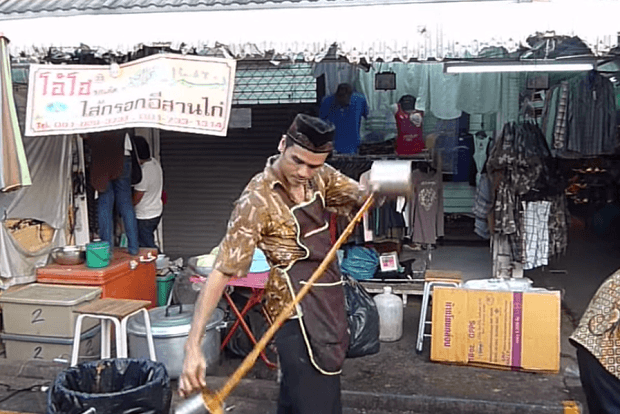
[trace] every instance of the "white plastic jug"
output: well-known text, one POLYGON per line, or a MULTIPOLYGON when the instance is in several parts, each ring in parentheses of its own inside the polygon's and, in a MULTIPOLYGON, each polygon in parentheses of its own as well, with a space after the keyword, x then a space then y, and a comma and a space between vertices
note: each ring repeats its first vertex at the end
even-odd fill
POLYGON ((379 340, 383 342, 390 342, 397 341, 402 337, 403 315, 403 302, 398 296, 392 293, 392 288, 388 286, 383 288, 383 293, 376 295, 374 298, 377 308, 380 320, 380 327, 379 340))

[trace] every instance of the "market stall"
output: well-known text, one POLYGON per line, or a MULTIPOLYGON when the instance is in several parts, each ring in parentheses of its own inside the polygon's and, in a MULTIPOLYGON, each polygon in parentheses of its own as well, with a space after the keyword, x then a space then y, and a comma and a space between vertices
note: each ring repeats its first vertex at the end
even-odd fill
MULTIPOLYGON (((424 196, 385 204, 397 226, 384 226, 385 211, 374 211, 347 247, 363 247, 380 254, 365 256, 363 266, 351 262, 358 252, 351 249, 342 265, 348 270, 362 267, 372 294, 390 288, 407 303, 407 295, 426 293, 421 314, 426 315, 433 281, 459 287, 438 290, 432 306, 432 330, 416 308, 404 326, 418 325, 418 349, 423 350, 424 334, 432 331, 431 360, 506 369, 557 372, 566 350, 560 350, 563 293, 531 286, 527 271, 543 268, 566 250, 568 226, 582 224, 607 237, 620 227, 617 96, 619 82, 617 21, 620 5, 615 1, 534 1, 462 1, 440 2, 408 0, 232 1, 224 3, 153 1, 146 5, 127 0, 110 5, 96 0, 84 2, 63 1, 36 5, 19 2, 0 3, 0 22, 10 41, 16 104, 33 186, 0 197, 3 222, 0 249, 1 287, 32 282, 38 269, 46 282, 101 285, 105 297, 127 290, 154 305, 171 303, 170 279, 178 278, 194 300, 204 279, 167 261, 203 255, 220 243, 234 202, 250 177, 264 167, 265 158, 274 153, 279 138, 297 112, 318 113, 322 98, 336 92, 340 83, 350 83, 368 102, 368 115, 361 124, 362 144, 356 154, 335 154, 328 162, 355 178, 362 178, 375 160, 411 160, 418 189, 427 186, 424 196), (58 89, 69 90, 74 69, 98 71, 105 78, 164 56, 187 61, 215 58, 235 62, 229 99, 204 101, 202 94, 182 106, 230 114, 229 124, 200 124, 194 129, 174 128, 174 122, 140 124, 110 121, 99 130, 129 128, 146 136, 165 171, 167 202, 157 241, 167 264, 155 268, 153 251, 143 258, 118 257, 101 270, 75 265, 72 280, 66 267, 48 264, 52 247, 92 242, 98 235, 93 189, 87 183, 92 147, 83 152, 79 129, 48 133, 27 122, 28 94, 37 90, 31 76, 38 70, 55 74, 58 89), (450 262, 451 280, 435 280, 442 272, 434 262, 453 221, 464 217, 471 220, 467 238, 493 251, 473 265, 473 279, 462 256, 450 262), (422 134, 425 148, 409 153, 397 144, 404 124, 407 135, 422 134), (420 234, 416 213, 430 205, 424 220, 431 233, 420 234), (105 282, 121 273, 115 293, 105 282), (26 250, 15 241, 18 232, 26 235, 26 250), (139 274, 129 289, 121 284, 139 274), (407 106, 408 96, 415 97, 413 106, 407 106)), ((267 326, 257 307, 248 311, 250 326, 227 333, 228 344, 258 337, 267 326)), ((103 97, 114 85, 110 78, 100 96, 73 102, 93 119, 109 110, 103 97)), ((122 97, 134 107, 159 91, 144 89, 122 97)), ((414 330, 410 328, 406 350, 404 369, 411 369, 414 330)), ((247 310, 242 298, 227 293, 227 309, 247 310)), ((40 115, 62 109, 56 102, 38 101, 40 115)), ((260 286, 253 286, 252 306, 260 303, 260 286)), ((450 376, 443 366, 436 363, 432 375, 450 376)), ((237 292, 250 285, 233 280, 237 292)), ((152 101, 175 107, 163 97, 152 101)), ((138 68, 131 79, 144 81, 138 68)), ((185 97, 174 97, 177 109, 185 97)), ((384 354, 385 369, 392 368, 384 354)))
MULTIPOLYGON (((325 72, 319 64, 346 66, 350 73, 360 73, 356 85, 369 99, 371 114, 362 132, 369 135, 383 119, 392 117, 387 108, 399 100, 403 88, 416 93, 418 109, 426 111, 425 130, 431 130, 439 121, 441 131, 456 127, 448 122, 463 112, 471 114, 468 131, 499 130, 504 122, 515 119, 519 109, 515 95, 520 81, 513 75, 488 75, 493 81, 481 81, 483 75, 458 76, 463 82, 444 76, 442 63, 431 62, 488 56, 488 51, 499 50, 506 59, 514 59, 514 53, 529 48, 529 58, 549 58, 545 52, 554 36, 579 36, 595 58, 607 55, 617 44, 612 13, 597 14, 595 6, 584 11, 577 2, 565 1, 524 3, 507 1, 453 2, 449 5, 430 2, 394 2, 378 5, 367 2, 270 3, 268 8, 261 0, 250 4, 210 5, 169 4, 163 1, 144 8, 127 1, 109 9, 97 3, 42 5, 35 7, 7 3, 2 11, 3 29, 12 40, 10 44, 17 70, 26 73, 28 62, 121 64, 160 51, 178 53, 232 57, 238 60, 238 86, 244 85, 239 73, 249 74, 245 89, 237 87, 233 101, 233 116, 227 139, 217 140, 169 132, 165 129, 149 130, 154 146, 168 162, 169 204, 164 219, 161 241, 172 255, 194 255, 200 253, 200 245, 214 246, 221 237, 231 204, 250 174, 261 168, 262 158, 272 152, 269 135, 278 135, 292 112, 310 109, 327 90, 311 86, 315 76, 325 72), (296 72, 294 83, 307 82, 308 88, 297 94, 281 94, 275 99, 265 97, 279 88, 261 89, 256 87, 257 82, 282 85, 282 77, 263 74, 275 68, 285 72, 290 82, 292 72, 296 72), (287 31, 286 41, 282 41, 279 22, 297 20, 301 16, 321 20, 323 29, 319 31, 299 28, 287 31), (397 76, 397 89, 377 92, 372 88, 375 73, 394 72, 397 76), (237 158, 233 174, 215 175, 198 165, 216 165, 231 157, 237 158), (464 89, 476 78, 474 85, 490 85, 491 94, 470 99, 464 89), (504 19, 486 19, 484 25, 472 25, 461 17, 467 15, 512 16, 509 23, 504 19), (526 40, 536 33, 546 34, 548 41, 534 46, 526 40), (437 113, 441 105, 440 94, 451 100, 450 113, 437 113), (193 28, 205 21, 211 22, 198 39, 193 28), (211 214, 199 218, 197 206, 210 205, 211 214), (194 228, 202 229, 198 240, 186 236, 194 228), (35 37, 31 24, 49 35, 35 37), (362 21, 373 21, 371 31, 363 29, 362 21), (244 32, 226 30, 234 25, 245 27, 244 32), (181 181, 200 191, 182 190, 181 181), (185 161, 189 155, 197 158, 189 167, 185 161), (101 31, 96 28, 117 27, 117 31, 101 31), (205 174, 214 177, 206 183, 202 178, 205 174), (584 13, 596 14, 596 18, 585 18, 584 13), (241 143, 232 149, 227 141, 241 143), (128 30, 139 25, 143 30, 128 30), (245 93, 254 89, 259 93, 245 93)), ((448 204, 457 212, 471 206, 471 189, 457 183, 455 192, 467 194, 461 199, 447 197, 448 204)), ((395 129, 393 118, 382 131, 386 139, 395 129)), ((598 5, 611 11, 617 4, 601 0, 598 5)))

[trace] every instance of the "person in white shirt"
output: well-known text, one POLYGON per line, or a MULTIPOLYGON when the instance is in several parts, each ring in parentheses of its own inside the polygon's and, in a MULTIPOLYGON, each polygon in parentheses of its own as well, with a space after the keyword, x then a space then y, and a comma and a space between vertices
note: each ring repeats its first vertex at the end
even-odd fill
POLYGON ((163 210, 162 194, 163 186, 163 172, 160 164, 156 159, 151 157, 150 148, 145 138, 140 136, 135 136, 134 141, 136 151, 142 170, 142 180, 134 186, 133 193, 133 202, 138 225, 138 238, 140 247, 157 247, 154 238, 154 232, 159 224, 163 210))

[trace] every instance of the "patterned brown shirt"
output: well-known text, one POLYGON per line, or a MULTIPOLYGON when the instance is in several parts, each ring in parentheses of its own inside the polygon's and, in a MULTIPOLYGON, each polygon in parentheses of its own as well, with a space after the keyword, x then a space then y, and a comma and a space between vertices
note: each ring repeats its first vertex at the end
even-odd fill
POLYGON ((610 373, 620 379, 620 332, 618 328, 620 324, 620 269, 604 281, 590 302, 576 329, 571 336, 570 339, 586 348, 610 373))
MULTIPOLYGON (((271 167, 279 155, 269 158, 264 171, 253 177, 236 202, 228 224, 227 231, 219 246, 219 252, 213 267, 228 276, 245 277, 250 267, 255 247, 262 249, 272 269, 270 276, 265 286, 265 297, 267 309, 272 317, 276 316, 283 307, 292 299, 285 280, 274 267, 285 268, 306 254, 305 250, 298 245, 297 238, 296 223, 289 208, 275 190, 275 186, 282 186, 271 167)), ((328 211, 341 215, 350 215, 364 202, 358 183, 325 163, 306 186, 306 197, 317 191, 323 196, 328 211)))

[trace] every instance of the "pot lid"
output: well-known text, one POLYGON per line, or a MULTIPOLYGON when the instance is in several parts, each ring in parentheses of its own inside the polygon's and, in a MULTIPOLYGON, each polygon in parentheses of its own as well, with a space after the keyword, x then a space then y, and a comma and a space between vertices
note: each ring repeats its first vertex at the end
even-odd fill
MULTIPOLYGON (((149 314, 151 326, 151 331, 154 338, 186 336, 189 333, 194 311, 194 305, 186 304, 159 307, 149 310, 149 314)), ((127 325, 127 331, 131 334, 146 337, 144 319, 141 313, 130 319, 127 325)), ((214 328, 224 320, 224 311, 216 307, 206 327, 206 331, 214 328)))
POLYGON ((73 306, 98 298, 101 294, 101 288, 97 287, 89 287, 66 285, 61 285, 34 283, 18 288, 12 291, 8 291, 0 295, 0 303, 25 304, 30 305, 73 306))

